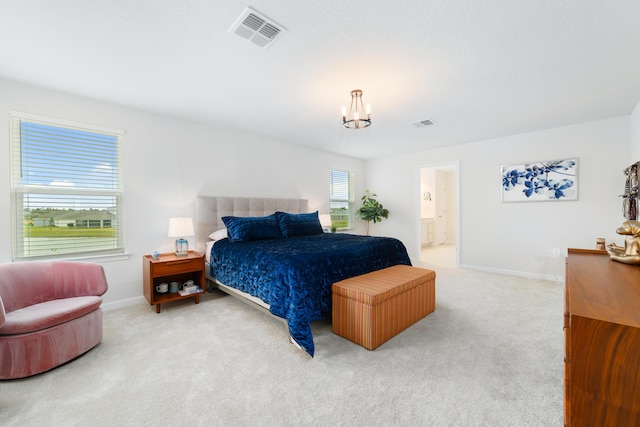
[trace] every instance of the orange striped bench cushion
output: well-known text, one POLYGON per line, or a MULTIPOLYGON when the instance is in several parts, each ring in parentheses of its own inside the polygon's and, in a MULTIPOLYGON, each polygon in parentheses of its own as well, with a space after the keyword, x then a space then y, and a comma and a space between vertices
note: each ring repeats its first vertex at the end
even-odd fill
POLYGON ((397 265, 334 283, 332 287, 332 326, 333 332, 366 348, 372 350, 435 310, 435 271, 403 265, 397 265))

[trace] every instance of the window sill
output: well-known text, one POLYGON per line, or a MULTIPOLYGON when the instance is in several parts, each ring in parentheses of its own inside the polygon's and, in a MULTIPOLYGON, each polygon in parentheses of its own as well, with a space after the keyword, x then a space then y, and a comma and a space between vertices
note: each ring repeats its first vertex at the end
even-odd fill
POLYGON ((49 257, 27 258, 14 259, 13 262, 24 262, 40 260, 45 261, 65 261, 86 262, 90 262, 101 263, 108 262, 125 261, 131 258, 131 253, 123 253, 121 254, 110 254, 89 256, 67 257, 49 257))
POLYGON ((93 256, 89 256, 73 258, 67 258, 66 261, 77 261, 94 262, 99 263, 106 262, 125 261, 130 259, 131 255, 130 253, 124 253, 122 254, 105 255, 93 256))

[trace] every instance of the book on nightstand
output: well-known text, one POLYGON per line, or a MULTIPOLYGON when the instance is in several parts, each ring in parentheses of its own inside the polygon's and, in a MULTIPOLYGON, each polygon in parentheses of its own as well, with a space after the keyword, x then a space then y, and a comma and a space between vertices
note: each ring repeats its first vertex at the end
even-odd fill
POLYGON ((197 293, 201 292, 201 291, 200 287, 196 286, 191 286, 193 287, 187 287, 178 291, 181 296, 183 296, 197 293))

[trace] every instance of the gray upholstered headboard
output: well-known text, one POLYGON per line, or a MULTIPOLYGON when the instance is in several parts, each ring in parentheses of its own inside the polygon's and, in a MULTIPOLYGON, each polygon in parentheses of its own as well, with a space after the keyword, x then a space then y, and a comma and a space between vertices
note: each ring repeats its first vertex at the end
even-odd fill
POLYGON ((253 198, 245 197, 232 197, 198 196, 196 199, 196 250, 203 252, 209 239, 208 235, 213 232, 224 227, 221 217, 230 215, 243 217, 252 216, 262 216, 269 215, 277 211, 293 213, 304 213, 308 212, 308 200, 302 199, 253 198))

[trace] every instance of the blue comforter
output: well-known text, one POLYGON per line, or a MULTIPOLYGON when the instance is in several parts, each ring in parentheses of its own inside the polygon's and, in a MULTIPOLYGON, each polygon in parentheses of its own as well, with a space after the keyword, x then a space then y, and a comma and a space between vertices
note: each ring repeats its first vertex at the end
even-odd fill
POLYGON ((293 339, 313 357, 314 345, 310 324, 331 312, 331 286, 334 282, 398 264, 411 265, 405 246, 395 238, 363 236, 346 234, 323 233, 319 235, 293 237, 245 242, 231 242, 224 238, 213 245, 211 253, 211 273, 219 282, 259 298, 270 305, 271 313, 286 320, 293 339))

